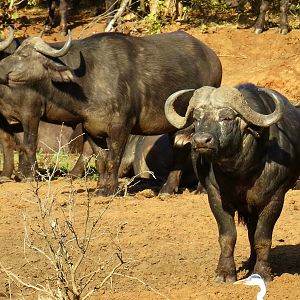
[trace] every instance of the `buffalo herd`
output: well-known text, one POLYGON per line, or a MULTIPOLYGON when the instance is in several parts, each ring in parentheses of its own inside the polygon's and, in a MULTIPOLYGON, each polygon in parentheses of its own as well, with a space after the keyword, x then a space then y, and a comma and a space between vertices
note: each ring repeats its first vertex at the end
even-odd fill
MULTIPOLYGON (((73 41, 69 31, 65 43, 45 43, 40 36, 16 40, 11 29, 8 37, 0 43, 0 139, 5 159, 2 176, 10 179, 13 168, 13 149, 19 150, 19 163, 16 178, 20 180, 34 179, 36 170, 36 153, 39 143, 54 129, 47 129, 49 123, 65 125, 68 130, 66 141, 73 140, 75 136, 81 136, 75 150, 81 154, 72 172, 76 176, 80 176, 84 169, 84 156, 94 152, 98 174, 96 195, 109 196, 117 192, 119 177, 130 174, 146 177, 152 172, 162 185, 159 193, 168 194, 176 192, 181 181, 186 185, 202 185, 206 190, 210 207, 218 225, 221 252, 216 271, 216 281, 221 282, 236 282, 237 274, 233 255, 237 236, 234 219, 235 215, 247 226, 251 251, 249 261, 249 270, 261 275, 266 280, 272 280, 271 269, 268 260, 271 247, 273 229, 282 209, 286 192, 295 185, 300 173, 300 111, 278 92, 248 83, 233 87, 221 86, 222 70, 220 60, 214 51, 194 37, 182 31, 139 37, 135 37, 118 33, 105 33, 95 34, 84 39, 73 41), (17 138, 21 131, 23 138, 17 138)), ((286 33, 283 25, 281 33, 286 33)))
MULTIPOLYGON (((72 41, 69 33, 66 43, 47 44, 39 37, 31 37, 24 40, 14 53, 0 60, 0 96, 1 112, 7 120, 17 121, 22 124, 24 135, 19 165, 20 174, 26 178, 31 177, 35 162, 38 129, 40 120, 55 123, 63 123, 72 126, 82 123, 93 150, 97 157, 97 168, 99 172, 97 191, 99 195, 111 195, 116 192, 118 185, 118 172, 125 146, 130 134, 145 135, 174 134, 177 129, 167 121, 164 112, 164 104, 168 96, 178 89, 189 88, 196 88, 207 85, 216 87, 220 86, 222 73, 220 60, 210 48, 185 32, 174 32, 165 34, 140 37, 133 37, 118 33, 100 33, 81 40, 72 41)), ((170 171, 167 181, 161 189, 162 193, 173 192, 180 176, 180 165, 185 162, 180 152, 174 149, 174 165, 170 171)), ((183 97, 178 105, 179 112, 185 109, 188 97, 183 97)))

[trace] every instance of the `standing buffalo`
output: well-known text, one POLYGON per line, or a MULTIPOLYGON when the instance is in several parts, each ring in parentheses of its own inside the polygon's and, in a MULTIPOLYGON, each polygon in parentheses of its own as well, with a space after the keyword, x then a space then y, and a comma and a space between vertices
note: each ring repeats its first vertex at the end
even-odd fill
MULTIPOLYGON (((9 123, 4 116, 0 114, 0 145, 2 146, 3 156, 3 168, 0 177, 0 181, 6 181, 11 178, 14 168, 14 151, 17 147, 20 154, 20 164, 23 164, 24 155, 23 152, 27 150, 22 147, 22 139, 18 133, 24 132, 22 126, 19 122, 16 123, 13 119, 13 124, 9 123)), ((83 157, 90 154, 89 146, 86 143, 85 138, 75 138, 78 136, 82 135, 82 126, 75 121, 68 124, 74 129, 72 136, 70 137, 70 132, 72 129, 65 125, 62 131, 62 137, 66 142, 66 139, 75 139, 69 146, 72 153, 77 153, 81 152, 82 154, 71 171, 70 170, 70 175, 77 177, 82 175, 84 171, 84 164, 83 157)), ((45 144, 55 148, 53 145, 57 145, 57 139, 60 134, 61 126, 42 122, 44 123, 39 128, 40 130, 38 139, 45 144), (43 136, 43 133, 48 132, 47 136, 43 136)), ((0 60, 14 53, 16 50, 24 40, 23 38, 14 38, 14 31, 10 26, 9 30, 9 34, 6 40, 0 42, 0 60)), ((40 143, 39 147, 43 147, 40 143)), ((44 147, 45 150, 49 150, 44 147)))
POLYGON ((184 94, 187 91, 180 91, 170 96, 166 102, 166 116, 171 123, 178 128, 183 127, 190 116, 194 119, 194 126, 190 133, 193 152, 193 158, 197 165, 200 181, 207 190, 210 207, 218 224, 221 252, 216 273, 216 280, 220 282, 235 281, 237 277, 233 255, 237 236, 234 220, 235 213, 237 210, 239 219, 247 225, 251 251, 249 262, 250 269, 259 274, 266 280, 271 280, 271 273, 268 259, 271 247, 273 228, 282 210, 285 194, 295 184, 300 172, 300 111, 290 104, 286 98, 274 90, 266 89, 250 84, 244 84, 235 88, 223 86, 219 88, 209 87, 202 87, 194 92, 184 117, 178 115, 174 108, 174 102, 177 96, 184 94))
MULTIPOLYGON (((259 15, 254 26, 253 27, 255 33, 258 34, 262 33, 265 27, 265 17, 267 12, 269 8, 269 3, 273 1, 265 0, 261 0, 260 11, 259 15)), ((284 35, 288 33, 288 21, 287 12, 288 14, 289 1, 287 0, 280 0, 280 10, 281 12, 279 30, 280 28, 280 33, 284 35)), ((226 3, 232 7, 236 7, 243 2, 246 2, 243 0, 225 0, 226 3)))
MULTIPOLYGON (((29 38, 22 43, 15 53, 0 62, 0 87, 1 111, 5 117, 20 120, 24 129, 24 145, 27 149, 25 153, 27 159, 22 166, 23 174, 29 177, 33 164, 34 166, 38 124, 41 117, 60 119, 66 123, 68 119, 65 112, 83 122, 84 128, 93 139, 102 138, 102 142, 98 143, 102 148, 98 155, 98 169, 100 173, 98 181, 98 194, 111 195, 116 191, 118 184, 118 170, 126 142, 130 133, 145 135, 154 135, 175 132, 176 128, 167 121, 164 112, 164 103, 168 96, 180 88, 195 88, 207 85, 216 87, 220 85, 222 73, 220 61, 215 52, 198 40, 183 31, 142 37, 132 37, 117 33, 103 33, 94 35, 82 40, 71 42, 71 35, 64 45, 49 46, 39 37, 29 38)), ((183 97, 180 102, 179 113, 187 107, 187 97, 183 97)))

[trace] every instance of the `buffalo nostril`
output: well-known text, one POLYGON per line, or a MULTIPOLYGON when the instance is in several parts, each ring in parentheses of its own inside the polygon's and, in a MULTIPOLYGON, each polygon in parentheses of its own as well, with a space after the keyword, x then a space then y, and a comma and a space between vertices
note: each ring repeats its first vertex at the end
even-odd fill
POLYGON ((211 134, 203 133, 201 134, 195 134, 193 138, 194 142, 197 147, 208 147, 211 143, 212 145, 213 140, 213 136, 211 134))
POLYGON ((203 142, 206 144, 210 142, 211 142, 212 138, 211 136, 208 136, 203 138, 203 142))

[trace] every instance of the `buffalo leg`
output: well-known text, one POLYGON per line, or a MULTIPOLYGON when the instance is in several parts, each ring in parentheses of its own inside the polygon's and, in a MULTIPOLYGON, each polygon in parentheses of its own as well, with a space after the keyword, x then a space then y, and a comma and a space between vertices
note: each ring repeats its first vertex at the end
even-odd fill
POLYGON ((284 197, 281 193, 279 196, 275 194, 272 199, 259 215, 257 226, 254 237, 254 243, 256 254, 256 262, 254 268, 254 272, 261 275, 266 281, 272 281, 271 273, 271 269, 268 260, 270 252, 272 241, 272 236, 274 227, 276 222, 279 217, 282 210, 284 197))
POLYGON ((252 271, 255 265, 256 259, 256 253, 255 248, 254 237, 257 226, 257 222, 258 220, 256 216, 251 216, 249 219, 248 223, 247 221, 248 237, 250 244, 250 256, 247 264, 247 268, 251 271, 252 271))
POLYGON ((22 122, 23 126, 24 134, 23 142, 19 150, 20 154, 19 165, 18 171, 17 180, 31 180, 35 174, 36 164, 36 160, 37 138, 38 134, 39 118, 32 118, 30 122, 22 122))
POLYGON ((83 129, 82 124, 77 124, 75 128, 73 128, 73 132, 71 136, 71 139, 73 142, 71 150, 72 153, 80 153, 80 155, 71 171, 70 170, 69 175, 72 177, 81 177, 84 175, 85 169, 85 159, 86 155, 85 146, 87 142, 88 144, 86 133, 83 133, 83 129))
POLYGON ((105 156, 107 151, 103 150, 104 149, 100 147, 85 133, 80 151, 80 155, 74 167, 73 168, 70 172, 70 176, 75 177, 80 177, 85 176, 87 171, 86 166, 86 159, 94 154, 96 158, 96 168, 99 174, 100 167, 98 165, 103 159, 105 162, 105 156), (92 149, 92 154, 89 148, 88 150, 89 147, 92 149))
POLYGON ((264 29, 265 25, 265 17, 268 10, 269 5, 269 1, 263 0, 262 0, 260 8, 260 12, 255 24, 253 27, 254 31, 256 34, 260 34, 264 29))
POLYGON ((45 23, 47 31, 48 30, 50 30, 54 25, 55 10, 56 6, 56 1, 50 0, 46 1, 48 2, 48 7, 49 11, 48 13, 48 17, 45 23))
POLYGON ((11 177, 13 172, 14 166, 14 150, 16 146, 13 134, 9 133, 4 130, 0 129, 1 142, 3 150, 3 169, 1 173, 0 180, 1 182, 10 180, 11 177))
POLYGON ((174 143, 174 135, 169 135, 171 143, 173 144, 173 163, 172 168, 169 173, 167 180, 162 187, 160 191, 160 194, 172 194, 175 192, 177 192, 182 174, 183 167, 186 162, 190 152, 190 148, 188 145, 184 146, 176 146, 174 143))
POLYGON ((89 143, 96 158, 96 167, 98 174, 98 179, 97 188, 99 188, 99 186, 105 186, 105 172, 106 168, 107 152, 108 154, 107 147, 107 143, 105 138, 98 139, 94 139, 87 135, 87 138, 89 143))
POLYGON ((105 13, 108 15, 108 19, 107 23, 112 20, 113 16, 113 10, 115 9, 116 3, 115 5, 116 1, 114 0, 105 0, 105 11, 106 9, 105 13))
POLYGON ((96 157, 96 167, 98 172, 98 176, 97 189, 96 194, 100 196, 107 196, 106 190, 107 182, 107 174, 106 170, 107 170, 108 149, 107 140, 103 138, 101 139, 94 139, 88 136, 88 140, 91 146, 92 150, 96 157))
POLYGON ((60 0, 59 6, 60 22, 60 28, 62 36, 67 34, 67 1, 65 0, 60 0))
MULTIPOLYGON (((112 195, 117 192, 118 184, 118 172, 121 161, 122 155, 124 151, 126 143, 129 137, 129 132, 125 132, 124 127, 118 128, 114 128, 111 133, 110 137, 107 138, 108 152, 105 160, 102 162, 105 167, 104 172, 99 176, 100 180, 98 182, 97 191, 97 195, 106 196, 112 195)), ((129 127, 127 123, 127 128, 129 127)))
POLYGON ((210 207, 218 225, 219 233, 219 244, 221 249, 221 253, 219 259, 218 265, 216 271, 216 278, 215 278, 217 282, 233 282, 237 280, 236 272, 236 268, 233 255, 237 237, 236 227, 234 221, 234 211, 230 212, 224 210, 221 198, 217 190, 211 185, 207 189, 210 207))
POLYGON ((69 173, 70 176, 75 178, 79 178, 83 176, 85 169, 85 158, 83 154, 84 153, 80 153, 80 155, 71 171, 69 173))
POLYGON ((287 16, 289 3, 288 0, 281 0, 280 3, 280 8, 281 14, 280 19, 280 23, 279 27, 280 33, 284 35, 288 33, 288 18, 287 16))

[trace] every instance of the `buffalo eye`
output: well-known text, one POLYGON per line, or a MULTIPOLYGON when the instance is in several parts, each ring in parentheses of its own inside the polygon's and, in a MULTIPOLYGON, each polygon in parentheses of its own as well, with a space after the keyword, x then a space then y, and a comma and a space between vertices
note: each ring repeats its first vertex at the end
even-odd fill
POLYGON ((233 121, 235 119, 236 115, 236 114, 233 110, 228 108, 229 109, 226 109, 220 110, 219 115, 219 122, 225 121, 226 122, 233 121))
POLYGON ((223 117, 225 118, 221 118, 220 121, 231 121, 235 118, 229 117, 223 117))

